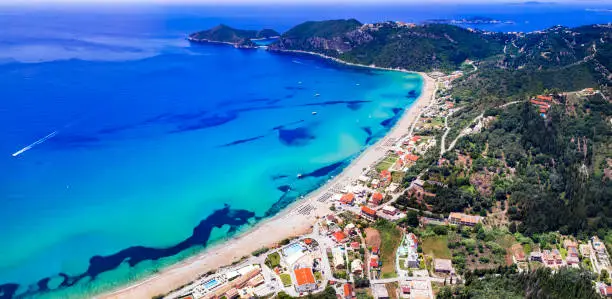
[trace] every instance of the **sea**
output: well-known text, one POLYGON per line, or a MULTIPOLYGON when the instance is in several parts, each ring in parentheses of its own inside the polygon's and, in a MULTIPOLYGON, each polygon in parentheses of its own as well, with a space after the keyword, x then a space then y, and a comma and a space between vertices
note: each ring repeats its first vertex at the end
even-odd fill
POLYGON ((356 156, 382 138, 420 95, 423 81, 420 75, 347 66, 312 56, 269 53, 263 49, 243 50, 224 45, 189 44, 186 35, 221 23, 244 29, 272 28, 282 32, 303 21, 345 18, 355 18, 363 22, 398 20, 407 22, 485 16, 512 23, 479 25, 475 28, 498 31, 535 31, 559 24, 569 26, 612 22, 612 14, 605 5, 568 5, 531 2, 524 4, 472 5, 416 5, 386 6, 350 5, 302 6, 280 5, 253 6, 109 5, 0 5, 0 210, 0 297, 83 298, 119 287, 148 276, 250 228, 308 194, 341 172, 356 156))

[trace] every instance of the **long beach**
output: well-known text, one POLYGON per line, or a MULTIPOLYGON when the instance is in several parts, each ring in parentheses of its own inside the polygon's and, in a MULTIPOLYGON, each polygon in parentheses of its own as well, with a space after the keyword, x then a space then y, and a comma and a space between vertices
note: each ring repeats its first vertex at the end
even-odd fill
MULTIPOLYGON (((155 275, 117 290, 97 296, 97 298, 150 298, 156 295, 165 294, 178 287, 189 283, 208 271, 230 264, 244 256, 248 256, 254 251, 260 248, 274 245, 283 239, 307 233, 315 222, 316 218, 329 213, 329 203, 318 201, 319 197, 327 192, 335 185, 355 181, 362 174, 362 170, 385 156, 386 151, 379 148, 382 143, 391 138, 397 139, 408 133, 413 123, 419 116, 422 110, 433 101, 435 90, 435 81, 424 73, 419 73, 424 80, 421 95, 403 114, 394 127, 382 138, 375 144, 369 147, 337 176, 315 191, 311 192, 306 198, 298 200, 277 215, 257 224, 252 228, 224 242, 211 246, 199 254, 161 271, 155 275), (310 213, 299 213, 299 209, 309 205, 310 213)), ((339 60, 313 53, 307 52, 345 64, 354 65, 339 60)), ((378 69, 385 69, 379 67, 355 65, 361 67, 370 67, 378 69)))

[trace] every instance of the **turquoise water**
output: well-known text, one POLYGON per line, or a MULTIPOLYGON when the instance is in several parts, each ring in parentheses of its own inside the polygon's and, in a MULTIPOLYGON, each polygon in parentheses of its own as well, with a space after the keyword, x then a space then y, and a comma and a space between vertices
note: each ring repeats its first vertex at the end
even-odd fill
POLYGON ((113 33, 99 33, 100 27, 92 28, 90 33, 82 26, 76 26, 74 35, 65 36, 64 27, 44 36, 19 35, 0 46, 0 132, 3 140, 0 144, 0 202, 0 240, 4 241, 0 261, 0 298, 21 294, 45 297, 79 297, 115 287, 148 275, 198 252, 206 246, 239 232, 276 213, 299 197, 313 190, 341 171, 353 158, 387 132, 404 110, 411 105, 420 93, 422 80, 418 75, 347 67, 309 56, 281 55, 259 50, 238 50, 228 46, 191 45, 170 29, 151 36, 147 29, 122 25, 113 33), (139 28, 127 33, 124 28, 139 28))

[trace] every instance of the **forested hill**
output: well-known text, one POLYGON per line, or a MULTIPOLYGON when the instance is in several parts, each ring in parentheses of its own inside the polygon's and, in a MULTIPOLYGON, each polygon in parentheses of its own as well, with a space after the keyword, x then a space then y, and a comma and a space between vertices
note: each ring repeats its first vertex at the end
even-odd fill
POLYGON ((255 30, 246 30, 236 29, 223 24, 222 24, 210 29, 193 33, 189 35, 189 40, 195 42, 221 42, 234 44, 239 46, 252 45, 251 39, 275 37, 281 34, 271 29, 255 30))
POLYGON ((466 59, 488 63, 496 68, 514 70, 522 69, 543 70, 571 66, 587 61, 595 61, 595 67, 612 68, 611 27, 597 25, 569 28, 558 26, 546 30, 529 33, 496 33, 473 30, 447 24, 429 24, 419 25, 396 22, 389 22, 370 24, 362 24, 353 19, 301 23, 288 31, 269 49, 274 50, 299 50, 315 52, 342 59, 349 62, 383 67, 400 68, 416 71, 430 71, 434 70, 449 71, 458 69, 466 59))
POLYGON ((497 54, 501 54, 503 49, 503 41, 455 26, 442 24, 431 24, 419 26, 414 26, 391 22, 364 25, 353 19, 316 22, 307 22, 296 26, 281 36, 277 42, 270 47, 271 50, 299 50, 316 52, 355 63, 385 67, 398 67, 418 71, 425 71, 435 69, 454 70, 467 59, 482 59, 497 54))

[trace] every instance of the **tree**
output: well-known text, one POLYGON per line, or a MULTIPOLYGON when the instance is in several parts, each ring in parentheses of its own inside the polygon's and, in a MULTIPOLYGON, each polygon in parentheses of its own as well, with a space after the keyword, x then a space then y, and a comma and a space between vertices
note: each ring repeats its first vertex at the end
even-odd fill
POLYGON ((413 210, 409 210, 405 219, 405 223, 409 226, 413 227, 417 227, 419 225, 419 221, 418 214, 417 212, 413 210))

